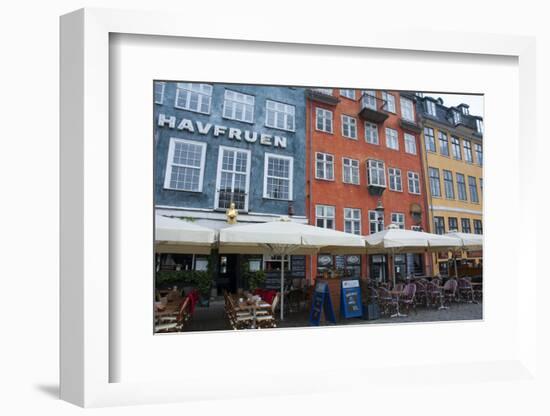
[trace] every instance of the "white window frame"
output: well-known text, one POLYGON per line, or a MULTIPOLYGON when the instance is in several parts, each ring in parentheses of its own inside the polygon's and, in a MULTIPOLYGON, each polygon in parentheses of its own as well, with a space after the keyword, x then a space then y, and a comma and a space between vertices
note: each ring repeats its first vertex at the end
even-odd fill
POLYGON ((409 154, 416 155, 417 153, 416 140, 416 136, 412 134, 408 133, 404 133, 404 138, 405 152, 409 154))
POLYGON ((187 192, 192 192, 201 193, 203 188, 204 171, 205 165, 207 143, 190 140, 171 137, 168 152, 166 163, 164 186, 165 189, 187 192), (201 160, 199 176, 199 184, 197 190, 192 190, 177 188, 170 187, 172 168, 174 165, 196 169, 198 167, 175 164, 173 161, 175 146, 177 142, 201 146, 201 160))
POLYGON ((271 153, 266 152, 264 156, 264 176, 263 199, 279 200, 288 201, 293 201, 293 164, 294 158, 291 156, 287 156, 271 153), (272 177, 280 179, 285 179, 289 181, 289 185, 288 198, 286 199, 280 198, 276 198, 268 195, 267 189, 268 175, 268 163, 270 157, 287 160, 289 161, 289 178, 276 177, 274 176, 272 177))
POLYGON ((414 122, 415 122, 415 114, 414 105, 413 101, 409 99, 404 97, 400 97, 401 114, 401 118, 407 121, 414 122))
POLYGON ((460 124, 462 120, 462 116, 461 112, 455 109, 452 110, 453 121, 455 125, 460 124))
MULTIPOLYGON (((224 102, 222 112, 222 117, 225 119, 234 120, 252 124, 254 123, 255 97, 254 95, 247 94, 236 91, 230 89, 226 89, 224 93, 224 102), (241 104, 246 107, 248 106, 251 107, 251 119, 249 120, 237 118, 235 114, 236 112, 235 103, 241 104), (228 105, 228 101, 233 105, 230 116, 226 115, 226 109, 228 105), (239 100, 240 96, 244 97, 248 97, 252 98, 252 103, 249 103, 244 100, 240 99, 239 100), (228 94, 234 94, 234 98, 228 98, 228 94)), ((243 115, 246 115, 246 111, 244 111, 243 115)))
POLYGON ((325 109, 320 107, 316 107, 316 112, 315 127, 317 131, 333 134, 334 124, 333 112, 330 110, 325 109), (320 115, 321 114, 325 114, 322 118, 323 122, 323 125, 321 129, 319 128, 318 123, 320 115), (327 119, 330 119, 330 130, 326 130, 327 124, 327 119), (328 118, 327 115, 331 115, 328 118))
POLYGON ((368 211, 369 225, 369 234, 373 234, 372 230, 371 228, 372 224, 376 224, 376 231, 373 233, 379 232, 384 230, 385 226, 384 214, 383 212, 379 212, 375 210, 370 210, 368 211), (377 220, 382 219, 381 223, 377 220))
POLYGON ((346 232, 346 223, 349 222, 351 223, 351 230, 352 228, 351 234, 360 235, 362 234, 361 208, 350 208, 344 207, 344 232, 346 232), (358 219, 354 217, 353 213, 359 213, 358 219))
POLYGON ((176 108, 188 111, 204 114, 210 114, 212 101, 213 87, 212 85, 204 83, 176 83, 176 94, 174 106, 176 108), (188 99, 184 106, 178 105, 180 90, 185 90, 199 95, 198 106, 199 109, 196 110, 189 107, 190 103, 190 97, 188 94, 188 99), (197 91, 185 86, 189 86, 192 85, 199 85, 201 89, 206 86, 211 88, 209 94, 202 92, 197 91), (200 111, 204 97, 208 97, 208 109, 206 112, 200 111))
POLYGON ((336 207, 331 205, 317 204, 315 206, 315 226, 321 228, 334 229, 332 230, 336 229, 336 207), (328 216, 326 212, 326 208, 332 208, 333 216, 328 216), (331 228, 326 227, 326 224, 327 220, 332 220, 333 227, 331 228), (318 221, 319 219, 323 220, 324 225, 323 227, 319 227, 318 225, 318 221), (323 210, 323 215, 319 215, 318 212, 318 208, 322 208, 323 210))
POLYGON ((343 183, 356 185, 360 185, 360 162, 359 160, 346 157, 342 157, 342 179, 343 183), (346 167, 350 169, 350 179, 353 179, 353 175, 352 173, 354 169, 355 169, 357 173, 356 178, 357 176, 357 182, 350 181, 346 181, 345 178, 345 173, 346 167), (347 166, 346 165, 346 162, 349 162, 347 166))
POLYGON ((266 99, 265 110, 265 126, 271 128, 284 131, 288 131, 295 132, 296 128, 296 109, 294 105, 285 103, 279 101, 266 99), (274 118, 274 124, 270 125, 268 121, 269 120, 268 113, 269 111, 273 111, 275 115, 274 118), (278 119, 282 114, 284 121, 284 127, 282 128, 277 126, 278 119), (283 106, 283 110, 269 109, 269 104, 273 104, 276 108, 277 105, 283 106), (291 129, 286 127, 288 123, 288 118, 290 114, 293 120, 291 129))
MULTIPOLYGON (((216 177, 215 199, 214 204, 214 209, 223 209, 219 207, 219 192, 221 184, 221 177, 223 162, 223 156, 224 150, 235 152, 241 152, 247 154, 247 158, 245 190, 245 196, 244 211, 248 211, 249 201, 250 174, 251 170, 251 151, 247 149, 225 146, 219 146, 218 151, 218 159, 216 177)), ((234 174, 237 173, 234 171, 230 171, 234 174)), ((240 171, 239 174, 243 174, 240 171)))
POLYGON ((315 178, 320 180, 333 181, 335 180, 335 158, 333 154, 321 152, 316 152, 315 155, 315 178), (323 162, 323 177, 319 176, 317 166, 318 158, 317 160, 318 155, 322 155, 323 157, 322 164, 323 162), (332 165, 332 177, 330 178, 327 177, 327 168, 326 168, 329 163, 332 165), (327 161, 327 156, 330 156, 332 159, 331 163, 327 161))
POLYGON ((386 111, 396 114, 396 109, 395 96, 392 94, 386 91, 382 91, 382 98, 385 102, 385 107, 386 111))
POLYGON ((379 134, 378 125, 374 123, 366 121, 364 124, 365 129, 365 133, 364 138, 365 136, 365 141, 370 144, 379 145, 379 134), (367 134, 369 131, 374 134, 376 140, 374 141, 370 141, 367 134))
POLYGON ((436 103, 430 100, 426 100, 426 108, 427 114, 428 114, 432 116, 436 116, 436 103))
POLYGON ((483 120, 479 119, 476 119, 476 129, 478 133, 483 134, 484 132, 483 120))
POLYGON ((367 182, 369 186, 375 186, 382 187, 386 188, 387 184, 385 168, 385 164, 384 161, 374 159, 371 159, 367 160, 367 182), (371 170, 375 168, 378 172, 378 175, 381 171, 383 175, 383 184, 376 183, 372 183, 371 180, 372 175, 371 174, 371 170), (382 164, 382 167, 378 167, 378 166, 373 168, 372 165, 373 163, 380 164, 382 164))
POLYGON ((386 127, 385 130, 386 147, 393 150, 399 150, 399 135, 397 130, 392 128, 386 127), (394 147, 389 144, 393 141, 394 138, 395 140, 395 147, 394 147), (394 132, 395 136, 392 134, 387 134, 390 132, 394 132), (390 140, 391 137, 391 142, 390 140))
POLYGON ((163 81, 155 81, 154 84, 154 100, 155 104, 157 104, 162 105, 164 102, 164 98, 166 83, 163 81), (156 88, 157 86, 161 86, 160 96, 160 100, 157 100, 157 93, 156 88))
POLYGON ((390 218, 391 225, 392 224, 398 225, 399 229, 405 229, 405 214, 403 213, 396 212, 392 212, 390 218), (402 221, 399 220, 401 219, 402 221))
POLYGON ((410 194, 419 195, 421 194, 420 187, 420 176, 418 172, 410 171, 408 171, 407 174, 408 178, 407 183, 408 181, 408 191, 410 194), (414 191, 414 189, 411 189, 411 183, 413 183, 413 187, 417 187, 417 192, 414 191))
POLYGON ((403 188, 402 179, 401 169, 392 167, 388 167, 388 175, 389 189, 392 191, 399 192, 403 192, 403 188), (392 179, 393 177, 393 181, 395 186, 392 186, 392 179), (398 184, 400 189, 396 188, 398 184))
POLYGON ((340 89, 340 95, 347 98, 354 100, 355 100, 356 94, 354 89, 340 89))
POLYGON ((357 140, 357 119, 353 117, 348 115, 342 114, 341 117, 341 124, 342 136, 348 138, 352 139, 357 140), (345 134, 345 128, 346 124, 350 134, 349 135, 345 134), (352 129, 354 134, 352 135, 351 136, 352 131, 352 129))
POLYGON ((374 90, 363 90, 362 93, 363 94, 361 106, 367 108, 373 109, 374 110, 378 110, 377 107, 377 102, 376 91, 374 90))

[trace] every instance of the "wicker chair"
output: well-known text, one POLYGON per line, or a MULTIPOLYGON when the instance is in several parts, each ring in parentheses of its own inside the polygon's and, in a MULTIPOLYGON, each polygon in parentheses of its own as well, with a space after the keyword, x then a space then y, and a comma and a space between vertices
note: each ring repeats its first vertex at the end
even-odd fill
POLYGON ((443 287, 443 293, 444 301, 448 303, 449 305, 452 301, 456 301, 457 292, 458 284, 456 279, 450 279, 445 282, 445 283, 443 287))
POLYGON ((393 308, 397 306, 397 300, 390 294, 389 290, 384 287, 379 287, 377 291, 378 295, 378 300, 382 316, 383 315, 390 315, 393 308))
POLYGON ((442 300, 443 294, 442 290, 438 284, 434 283, 434 281, 430 281, 426 286, 427 300, 427 305, 428 307, 432 306, 437 307, 443 303, 443 298, 442 300))
POLYGON ((473 287, 471 283, 468 279, 464 278, 460 278, 459 280, 458 278, 458 296, 459 300, 470 303, 472 303, 475 301, 474 296, 474 292, 473 287))
POLYGON ((428 306, 427 282, 422 280, 418 280, 413 283, 416 287, 415 302, 415 306, 418 305, 428 306))
POLYGON ((416 292, 416 285, 413 283, 408 283, 404 288, 402 293, 399 298, 399 302, 400 306, 405 307, 407 311, 407 315, 410 311, 411 307, 413 308, 416 314, 415 296, 416 292))

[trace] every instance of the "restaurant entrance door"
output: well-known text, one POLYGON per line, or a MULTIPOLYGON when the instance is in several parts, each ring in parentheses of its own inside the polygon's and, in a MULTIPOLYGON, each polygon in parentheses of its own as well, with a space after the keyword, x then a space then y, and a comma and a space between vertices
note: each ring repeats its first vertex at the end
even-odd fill
POLYGON ((227 290, 230 293, 236 293, 237 289, 238 261, 239 254, 220 254, 219 259, 219 272, 217 281, 218 291, 223 293, 223 290, 227 290))

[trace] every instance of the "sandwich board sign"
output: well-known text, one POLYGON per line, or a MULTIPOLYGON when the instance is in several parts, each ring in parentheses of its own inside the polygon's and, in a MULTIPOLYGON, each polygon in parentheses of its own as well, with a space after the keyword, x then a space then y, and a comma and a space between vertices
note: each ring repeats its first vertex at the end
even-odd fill
POLYGON ((347 319, 348 318, 361 317, 363 314, 363 309, 361 299, 361 294, 360 285, 358 280, 354 279, 355 280, 343 280, 341 283, 341 295, 340 310, 343 317, 347 319))
POLYGON ((316 326, 320 325, 321 315, 324 311, 326 321, 330 321, 336 324, 336 319, 332 303, 328 286, 327 282, 317 282, 314 293, 312 303, 310 315, 310 324, 316 326))

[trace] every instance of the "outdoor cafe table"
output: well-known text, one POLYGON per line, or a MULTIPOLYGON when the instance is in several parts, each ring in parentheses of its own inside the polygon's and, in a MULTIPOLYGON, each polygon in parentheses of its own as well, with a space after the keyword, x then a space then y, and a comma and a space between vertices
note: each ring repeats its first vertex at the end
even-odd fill
POLYGON ((235 307, 240 311, 247 311, 252 313, 253 319, 252 328, 256 328, 256 324, 257 310, 263 310, 270 311, 272 305, 261 299, 258 303, 257 303, 246 298, 241 298, 235 297, 235 307))

